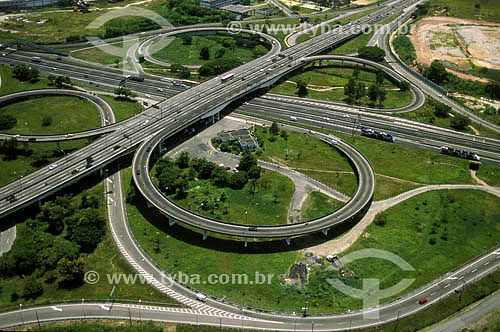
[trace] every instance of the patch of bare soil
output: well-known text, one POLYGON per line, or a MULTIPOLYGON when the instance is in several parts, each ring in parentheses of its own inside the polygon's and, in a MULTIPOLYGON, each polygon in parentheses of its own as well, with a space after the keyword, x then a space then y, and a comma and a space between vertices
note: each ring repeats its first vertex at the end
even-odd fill
MULTIPOLYGON (((415 47, 418 62, 428 66, 434 60, 443 60, 460 67, 465 68, 469 67, 471 62, 475 65, 495 69, 500 69, 500 24, 487 22, 446 17, 437 16, 424 18, 418 22, 413 32, 409 37, 415 47)), ((457 71, 453 71, 453 73, 465 79, 476 79, 473 75, 461 74, 459 75, 457 71)))

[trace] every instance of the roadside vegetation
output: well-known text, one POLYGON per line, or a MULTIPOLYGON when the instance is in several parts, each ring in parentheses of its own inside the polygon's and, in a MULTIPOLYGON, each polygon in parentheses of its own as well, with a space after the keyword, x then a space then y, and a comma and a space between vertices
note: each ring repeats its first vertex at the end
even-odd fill
MULTIPOLYGON (((102 199, 103 186, 101 182, 90 186, 75 196, 67 194, 45 202, 37 215, 17 223, 16 239, 11 250, 0 257, 0 274, 2 278, 2 286, 0 294, 0 308, 5 309, 23 305, 65 300, 100 299, 108 298, 113 285, 109 284, 105 277, 107 273, 132 273, 132 269, 117 251, 106 227, 106 221, 102 199), (84 283, 83 276, 89 269, 100 273, 102 280, 94 285, 84 283)), ((135 284, 117 285, 113 296, 123 299, 165 301, 165 297, 157 293, 147 285, 135 284)), ((95 183, 96 179, 92 179, 91 183, 95 183)), ((77 190, 82 191, 80 186, 77 190)))
POLYGON ((342 207, 344 203, 334 199, 320 192, 316 191, 313 191, 308 194, 306 201, 303 204, 301 212, 301 217, 300 219, 302 222, 316 219, 332 213, 342 207))
MULTIPOLYGON (((191 159, 186 152, 182 152, 177 159, 173 160, 166 158, 159 160, 155 166, 154 173, 159 188, 167 197, 183 207, 201 215, 237 224, 264 225, 278 225, 287 223, 288 210, 295 188, 293 182, 285 176, 259 167, 255 156, 248 153, 242 155, 237 171, 230 170, 228 166, 224 167, 202 159, 191 159)), ((133 189, 128 195, 128 201, 136 201, 136 193, 133 189)))
POLYGON ((363 106, 390 108, 396 108, 404 106, 411 102, 412 94, 408 89, 408 85, 404 85, 398 86, 387 77, 382 72, 375 69, 367 68, 349 64, 345 64, 341 66, 335 62, 329 62, 321 67, 317 67, 313 64, 307 65, 302 72, 289 77, 285 77, 280 83, 271 89, 271 93, 275 93, 289 95, 296 95, 316 99, 341 102, 363 106))
POLYGON ((112 108, 115 116, 116 122, 132 117, 133 115, 144 110, 144 107, 138 102, 134 99, 121 97, 116 97, 105 95, 100 95, 100 97, 106 101, 112 108))
POLYGON ((393 41, 393 45, 396 52, 401 60, 407 65, 413 65, 416 60, 416 52, 414 47, 410 39, 404 34, 398 33, 396 37, 393 41))

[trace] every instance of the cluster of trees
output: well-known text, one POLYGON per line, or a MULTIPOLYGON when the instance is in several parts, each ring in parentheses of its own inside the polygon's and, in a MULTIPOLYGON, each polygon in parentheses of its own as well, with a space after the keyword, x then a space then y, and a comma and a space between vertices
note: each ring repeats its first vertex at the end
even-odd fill
POLYGON ((18 142, 15 138, 9 138, 11 139, 2 140, 0 143, 0 154, 3 154, 3 160, 14 160, 17 158, 18 152, 17 146, 18 142))
POLYGON ((29 67, 24 65, 19 65, 14 67, 13 72, 13 76, 17 79, 21 81, 29 81, 32 83, 38 82, 39 78, 39 73, 38 69, 29 67))
POLYGON ((156 167, 156 172, 155 176, 158 180, 160 189, 167 195, 175 194, 176 198, 185 198, 187 195, 187 190, 189 186, 189 181, 196 179, 210 180, 215 186, 222 187, 230 187, 234 189, 240 189, 244 187, 250 179, 259 179, 262 169, 257 164, 256 158, 248 152, 243 153, 240 162, 237 173, 229 173, 222 167, 217 167, 215 164, 204 159, 191 158, 187 152, 182 152, 177 159, 173 160, 169 158, 160 159, 156 167))
POLYGON ((358 48, 358 53, 359 57, 369 60, 377 62, 380 62, 384 60, 385 54, 384 50, 379 47, 375 46, 366 46, 368 47, 363 47, 359 49, 358 48))
POLYGON ((297 82, 297 95, 301 97, 305 97, 308 93, 307 84, 303 81, 302 80, 297 82))
POLYGON ((72 86, 72 83, 69 77, 65 76, 62 76, 50 75, 46 78, 48 79, 48 84, 52 86, 54 86, 58 88, 62 88, 65 85, 72 86))
POLYGON ((132 98, 136 96, 130 89, 122 87, 119 87, 114 89, 114 93, 119 97, 123 97, 122 96, 127 99, 130 98, 132 98))
POLYGON ((190 77, 191 73, 188 68, 180 64, 172 64, 170 67, 170 71, 173 73, 179 73, 179 77, 183 79, 187 79, 190 77))
POLYGON ((464 80, 446 71, 446 68, 442 62, 438 60, 434 60, 429 67, 420 66, 423 75, 437 84, 444 86, 447 89, 451 91, 455 91, 469 95, 480 96, 486 96, 495 99, 500 99, 500 82, 496 80, 492 80, 485 84, 480 82, 468 80, 464 80))
POLYGON ((223 58, 216 58, 218 59, 211 60, 205 64, 200 67, 199 72, 200 76, 206 76, 219 75, 243 64, 241 60, 237 59, 223 58))
POLYGON ((53 201, 45 202, 36 218, 27 220, 25 225, 18 227, 16 240, 11 250, 0 257, 0 276, 4 277, 19 276, 34 276, 26 281, 23 294, 13 293, 11 298, 15 301, 20 296, 27 298, 33 298, 42 294, 43 288, 40 282, 33 277, 46 276, 46 282, 53 282, 59 279, 59 286, 67 288, 77 287, 82 283, 84 274, 84 259, 79 255, 93 252, 105 234, 105 220, 99 209, 99 198, 84 191, 80 202, 76 202, 68 195, 58 197, 53 201))
POLYGON ((416 60, 416 51, 413 44, 409 38, 404 34, 398 34, 396 38, 394 39, 393 44, 396 52, 400 58, 405 64, 409 65, 413 64, 416 60))
POLYGON ((13 128, 17 123, 17 119, 13 116, 8 114, 0 113, 0 130, 7 130, 13 128))
POLYGON ((344 94, 352 101, 357 101, 363 97, 368 96, 369 100, 374 104, 378 99, 380 105, 385 101, 387 94, 386 90, 382 86, 385 78, 385 74, 381 71, 377 71, 376 76, 376 82, 370 85, 368 91, 364 83, 358 81, 360 71, 358 67, 353 71, 353 75, 345 86, 344 89, 344 94))
POLYGON ((223 26, 235 19, 235 16, 229 12, 221 10, 201 7, 198 0, 167 0, 162 2, 158 6, 153 8, 154 11, 165 17, 168 21, 177 26, 180 25, 189 25, 203 23, 222 22, 223 26))

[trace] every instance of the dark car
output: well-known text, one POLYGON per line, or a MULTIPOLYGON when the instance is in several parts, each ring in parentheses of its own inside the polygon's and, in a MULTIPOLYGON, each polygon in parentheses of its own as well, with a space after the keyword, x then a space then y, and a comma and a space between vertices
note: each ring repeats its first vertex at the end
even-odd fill
POLYGON ((141 171, 139 169, 137 170, 136 171, 136 175, 141 175, 141 171))
POLYGON ((247 229, 250 231, 257 231, 257 227, 253 226, 251 226, 247 229))
POLYGON ((113 150, 116 150, 120 148, 120 145, 115 145, 113 148, 113 150))

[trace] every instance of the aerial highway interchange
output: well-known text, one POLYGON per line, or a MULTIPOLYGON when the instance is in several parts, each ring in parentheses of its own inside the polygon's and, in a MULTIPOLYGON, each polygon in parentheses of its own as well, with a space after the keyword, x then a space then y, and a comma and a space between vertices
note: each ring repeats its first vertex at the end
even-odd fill
MULTIPOLYGON (((74 94, 88 99, 99 107, 104 126, 93 130, 62 135, 17 135, 1 134, 1 138, 15 137, 18 141, 32 144, 88 138, 96 139, 87 146, 60 159, 55 169, 43 168, 1 187, 0 219, 33 203, 40 204, 43 199, 95 172, 104 175, 108 166, 124 155, 134 153, 132 164, 134 181, 142 194, 153 206, 169 216, 172 222, 180 222, 202 229, 206 238, 207 231, 244 238, 283 238, 289 243, 294 237, 321 232, 326 234, 330 228, 340 223, 359 218, 371 204, 375 185, 375 175, 367 159, 350 144, 317 132, 312 135, 335 148, 351 160, 358 179, 358 190, 343 207, 335 212, 312 222, 278 226, 260 227, 256 230, 249 230, 247 225, 224 223, 197 215, 175 204, 158 191, 149 174, 152 156, 162 151, 161 142, 204 119, 209 119, 224 110, 228 105, 239 104, 239 109, 247 113, 271 117, 290 122, 292 116, 299 123, 313 127, 360 134, 362 126, 389 131, 397 137, 397 143, 438 152, 443 145, 462 147, 480 153, 482 162, 500 165, 500 142, 495 139, 459 133, 429 125, 387 116, 384 112, 408 112, 421 107, 428 96, 439 99, 497 133, 499 127, 471 114, 454 102, 441 97, 439 93, 417 78, 407 75, 405 69, 396 61, 390 61, 393 69, 355 57, 318 54, 353 36, 348 26, 341 26, 334 34, 320 35, 281 52, 278 41, 264 35, 272 44, 272 50, 264 56, 230 71, 235 77, 225 83, 218 77, 190 88, 173 85, 171 81, 146 74, 143 82, 128 80, 125 86, 139 93, 153 95, 159 102, 129 119, 116 123, 109 105, 97 96, 83 92, 44 90, 21 93, 0 97, 0 102, 31 93, 35 95, 56 94, 74 94), (377 67, 397 81, 409 80, 412 94, 412 102, 401 108, 368 113, 367 108, 268 94, 242 102, 246 95, 273 84, 281 77, 309 63, 321 61, 345 61, 377 67), (16 196, 14 202, 3 199, 16 196)), ((268 330, 341 330, 366 327, 396 320, 422 310, 417 300, 425 295, 432 304, 477 278, 497 269, 500 265, 500 250, 497 248, 460 269, 392 302, 380 305, 380 319, 368 323, 362 318, 363 312, 356 312, 299 319, 295 316, 243 310, 238 306, 210 299, 205 304, 194 301, 194 291, 170 278, 170 285, 158 283, 163 273, 137 245, 128 228, 124 210, 120 176, 110 175, 106 185, 117 203, 108 208, 113 237, 120 250, 134 268, 154 280, 151 284, 160 291, 191 307, 191 311, 168 311, 170 322, 193 322, 195 317, 198 324, 268 330)), ((3 65, 27 64, 39 68, 42 73, 56 73, 68 76, 77 82, 98 84, 110 88, 118 86, 123 79, 122 72, 95 65, 87 68, 69 59, 57 60, 56 56, 42 55, 41 63, 32 63, 30 53, 18 52, 9 53, 0 59, 3 65)), ((54 311, 47 307, 22 310, 22 323, 17 312, 0 314, 2 327, 34 323, 42 316, 45 321, 82 318, 82 306, 84 318, 105 318, 128 319, 132 314, 130 305, 115 304, 106 310, 98 304, 63 304, 64 311, 54 311)), ((403 11, 404 18, 419 1, 400 0, 356 21, 357 25, 370 25, 380 22, 396 11, 403 11)), ((132 318, 161 321, 165 319, 161 309, 152 308, 135 309, 132 318)), ((143 48, 147 54, 147 46, 157 39, 167 37, 169 33, 148 39, 137 46, 135 50, 143 48)), ((373 38, 380 38, 377 44, 386 48, 386 34, 377 35, 373 38)), ((216 28, 201 27, 208 31, 216 28)), ((190 27, 189 32, 199 29, 190 27)))

